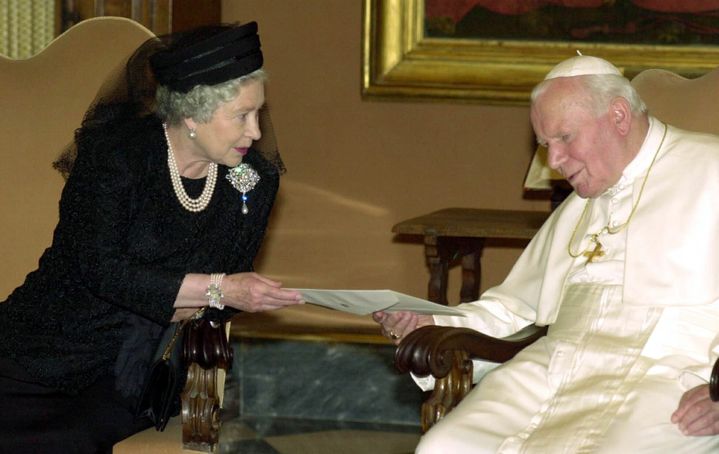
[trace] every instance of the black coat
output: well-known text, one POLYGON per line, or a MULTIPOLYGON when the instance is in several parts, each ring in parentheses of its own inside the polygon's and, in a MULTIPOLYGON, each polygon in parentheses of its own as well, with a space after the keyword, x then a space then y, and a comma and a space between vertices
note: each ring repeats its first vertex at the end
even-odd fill
MULTIPOLYGON (((190 213, 181 206, 174 195, 167 165, 167 147, 159 119, 151 116, 101 131, 91 131, 78 138, 78 156, 61 198, 59 223, 55 229, 52 246, 44 252, 38 266, 0 307, 0 356, 13 358, 41 383, 68 392, 77 392, 104 375, 121 373, 117 363, 120 352, 137 352, 138 360, 146 363, 154 350, 161 327, 166 326, 174 313, 173 304, 184 276, 188 273, 233 273, 252 270, 254 258, 260 246, 279 182, 277 169, 253 149, 242 161, 253 166, 261 178, 255 189, 248 193, 249 214, 241 214, 241 195, 225 178, 228 168, 220 165, 217 184, 210 205, 201 213, 190 213)), ((202 191, 204 180, 184 180, 186 191, 195 198, 202 191)))

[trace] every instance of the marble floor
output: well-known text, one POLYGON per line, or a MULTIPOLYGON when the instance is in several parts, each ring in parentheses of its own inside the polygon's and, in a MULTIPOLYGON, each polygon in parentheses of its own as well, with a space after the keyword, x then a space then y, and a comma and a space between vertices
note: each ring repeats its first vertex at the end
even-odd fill
MULTIPOLYGON (((412 454, 419 440, 419 428, 415 426, 371 423, 310 420, 283 418, 244 418, 238 417, 224 421, 219 445, 215 452, 224 454, 412 454)), ((181 444, 182 436, 180 418, 173 418, 164 432, 156 432, 153 428, 139 433, 115 446, 112 454, 197 454, 199 451, 183 450, 181 444)))
POLYGON ((223 439, 218 449, 218 453, 267 454, 407 454, 412 453, 419 440, 419 427, 371 423, 281 419, 254 419, 244 420, 239 418, 227 422, 223 427, 223 439))
POLYGON ((414 452, 420 436, 418 417, 422 394, 408 376, 400 376, 393 369, 394 346, 327 342, 249 339, 235 345, 235 366, 227 385, 224 420, 218 453, 267 454, 408 454, 414 452), (280 378, 292 376, 302 370, 303 380, 287 380, 280 378))
MULTIPOLYGON (((394 346, 323 341, 277 340, 249 338, 233 342, 235 355, 232 369, 226 380, 225 397, 222 413, 223 424, 217 453, 263 454, 411 454, 420 439, 419 410, 424 395, 408 376, 396 374, 393 364, 394 346)), ((131 454, 198 453, 181 449, 182 432, 180 418, 175 416, 162 434, 149 429, 116 445, 113 454, 131 454)))

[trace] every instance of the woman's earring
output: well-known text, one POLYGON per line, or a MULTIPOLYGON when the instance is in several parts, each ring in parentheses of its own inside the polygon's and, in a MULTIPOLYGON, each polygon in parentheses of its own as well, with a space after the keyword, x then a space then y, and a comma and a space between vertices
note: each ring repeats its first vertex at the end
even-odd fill
POLYGON ((195 139, 197 136, 196 130, 194 128, 190 128, 189 131, 188 135, 190 139, 195 139))

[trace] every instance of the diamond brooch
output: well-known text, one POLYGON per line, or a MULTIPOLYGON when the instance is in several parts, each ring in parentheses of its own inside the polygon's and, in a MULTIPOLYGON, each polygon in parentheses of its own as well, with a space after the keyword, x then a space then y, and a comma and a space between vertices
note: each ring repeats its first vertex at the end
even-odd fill
POLYGON ((242 213, 246 215, 249 211, 246 203, 248 199, 247 193, 253 189, 260 180, 260 176, 258 174, 249 164, 242 163, 237 166, 229 170, 226 177, 227 179, 233 187, 242 193, 242 213))

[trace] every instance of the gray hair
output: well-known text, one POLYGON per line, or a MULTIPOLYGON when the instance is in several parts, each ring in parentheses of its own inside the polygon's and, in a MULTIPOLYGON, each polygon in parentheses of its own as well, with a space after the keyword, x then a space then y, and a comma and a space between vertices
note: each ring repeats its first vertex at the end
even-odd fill
POLYGON ((200 123, 207 123, 220 105, 230 101, 239 95, 242 86, 252 81, 258 81, 265 82, 268 78, 263 69, 259 69, 253 72, 235 79, 215 85, 198 85, 194 87, 187 93, 173 91, 161 85, 157 89, 155 110, 158 116, 165 122, 169 124, 177 124, 186 118, 191 118, 200 123))
MULTIPOLYGON (((623 97, 629 104, 633 115, 645 114, 648 111, 646 105, 628 79, 622 76, 610 74, 603 75, 591 75, 577 76, 580 83, 589 95, 590 99, 590 104, 587 108, 597 116, 601 115, 606 112, 611 100, 617 97, 623 97)), ((534 103, 541 94, 544 93, 549 85, 555 79, 550 79, 543 81, 533 88, 531 95, 531 102, 534 103)))

